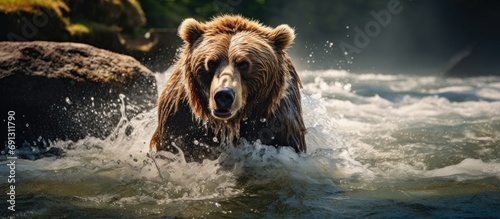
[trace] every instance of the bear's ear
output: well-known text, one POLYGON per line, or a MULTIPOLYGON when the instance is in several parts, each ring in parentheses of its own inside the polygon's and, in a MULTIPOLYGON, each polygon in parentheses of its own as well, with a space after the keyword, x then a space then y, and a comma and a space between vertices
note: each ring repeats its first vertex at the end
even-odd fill
POLYGON ((279 50, 283 50, 287 48, 292 44, 295 37, 294 30, 286 24, 282 24, 273 29, 269 35, 271 41, 274 42, 275 47, 279 50))
POLYGON ((203 35, 204 31, 203 25, 194 19, 190 18, 188 18, 183 21, 179 27, 178 33, 181 38, 187 43, 191 45, 192 44, 200 37, 203 35))

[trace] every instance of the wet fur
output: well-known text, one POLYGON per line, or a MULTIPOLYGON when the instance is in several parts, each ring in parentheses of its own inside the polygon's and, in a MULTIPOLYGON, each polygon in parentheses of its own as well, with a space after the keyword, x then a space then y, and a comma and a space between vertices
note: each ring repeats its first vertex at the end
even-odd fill
POLYGON ((237 16, 222 16, 205 23, 200 23, 192 19, 185 20, 179 29, 179 35, 185 42, 173 72, 159 98, 158 103, 158 126, 151 140, 150 147, 157 150, 166 150, 177 154, 181 149, 187 161, 200 161, 204 159, 216 159, 220 154, 222 146, 238 144, 241 137, 251 142, 258 140, 267 145, 280 146, 290 146, 297 152, 306 152, 306 146, 304 138, 305 131, 300 100, 300 80, 292 63, 285 50, 292 42, 294 37, 292 29, 285 25, 281 25, 273 29, 256 22, 237 16), (251 73, 241 74, 241 96, 244 100, 242 108, 231 118, 226 121, 214 118, 211 114, 209 106, 211 95, 209 78, 204 78, 207 73, 207 60, 212 58, 222 60, 237 57, 239 52, 244 52, 249 59, 251 67, 251 73), (238 49, 227 51, 228 43, 239 40, 237 37, 241 37, 238 49))

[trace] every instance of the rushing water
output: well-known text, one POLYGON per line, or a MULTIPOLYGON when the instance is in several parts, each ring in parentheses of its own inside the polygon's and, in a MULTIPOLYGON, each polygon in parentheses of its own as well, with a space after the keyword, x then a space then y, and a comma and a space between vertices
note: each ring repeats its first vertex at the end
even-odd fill
MULTIPOLYGON (((378 218, 437 217, 500 217, 500 77, 480 77, 460 79, 429 76, 358 74, 330 70, 299 73, 304 83, 303 107, 307 131, 308 153, 299 155, 287 148, 276 149, 265 145, 244 143, 229 150, 220 160, 197 163, 186 163, 171 154, 162 154, 165 158, 156 160, 160 173, 149 156, 148 143, 156 125, 156 109, 139 115, 129 121, 123 120, 114 133, 105 140, 89 138, 76 142, 55 142, 52 146, 66 149, 66 156, 59 158, 46 158, 34 161, 18 160, 16 168, 16 212, 12 214, 2 205, 1 213, 21 218, 53 217, 76 218, 198 217, 272 218, 293 217, 328 218, 374 217, 378 218)), ((7 183, 1 181, 2 191, 7 191, 7 183)), ((6 168, 1 168, 1 176, 8 175, 6 168)), ((159 83, 163 83, 165 75, 158 75, 159 83)), ((3 160, 0 164, 5 167, 7 161, 3 160)))

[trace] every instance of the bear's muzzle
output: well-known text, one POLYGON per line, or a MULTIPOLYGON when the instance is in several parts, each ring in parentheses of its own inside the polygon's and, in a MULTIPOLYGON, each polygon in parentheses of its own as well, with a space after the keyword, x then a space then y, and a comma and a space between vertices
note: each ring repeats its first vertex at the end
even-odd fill
POLYGON ((216 108, 213 112, 215 116, 223 118, 230 117, 232 114, 231 107, 234 101, 235 97, 235 93, 233 89, 229 88, 219 88, 215 90, 214 99, 216 104, 216 108))

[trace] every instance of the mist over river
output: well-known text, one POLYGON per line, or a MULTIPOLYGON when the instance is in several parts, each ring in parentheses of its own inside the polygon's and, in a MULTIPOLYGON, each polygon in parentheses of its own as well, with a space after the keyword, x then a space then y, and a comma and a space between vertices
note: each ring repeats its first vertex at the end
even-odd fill
MULTIPOLYGON (((500 77, 445 78, 434 76, 379 74, 358 74, 335 70, 299 71, 304 86, 302 100, 305 121, 308 132, 305 139, 308 145, 307 154, 298 154, 286 147, 277 149, 269 146, 244 142, 236 148, 231 148, 218 160, 199 163, 185 163, 177 157, 166 153, 156 161, 161 175, 149 155, 149 141, 156 127, 156 109, 141 114, 130 120, 122 119, 114 133, 104 140, 90 137, 76 142, 66 141, 52 142, 52 147, 62 148, 67 152, 65 157, 16 161, 16 212, 10 212, 4 200, 0 213, 18 218, 123 218, 194 217, 222 218, 349 218, 370 217, 379 218, 448 217, 498 218, 500 214, 500 77)), ((168 74, 157 74, 158 85, 163 86, 168 74)), ((0 187, 3 192, 8 191, 7 181, 1 181, 0 187)), ((10 171, 6 168, 0 168, 2 176, 7 176, 10 171)), ((4 167, 10 162, 3 157, 0 164, 4 167)), ((126 113, 127 106, 122 106, 122 113, 126 113)))

